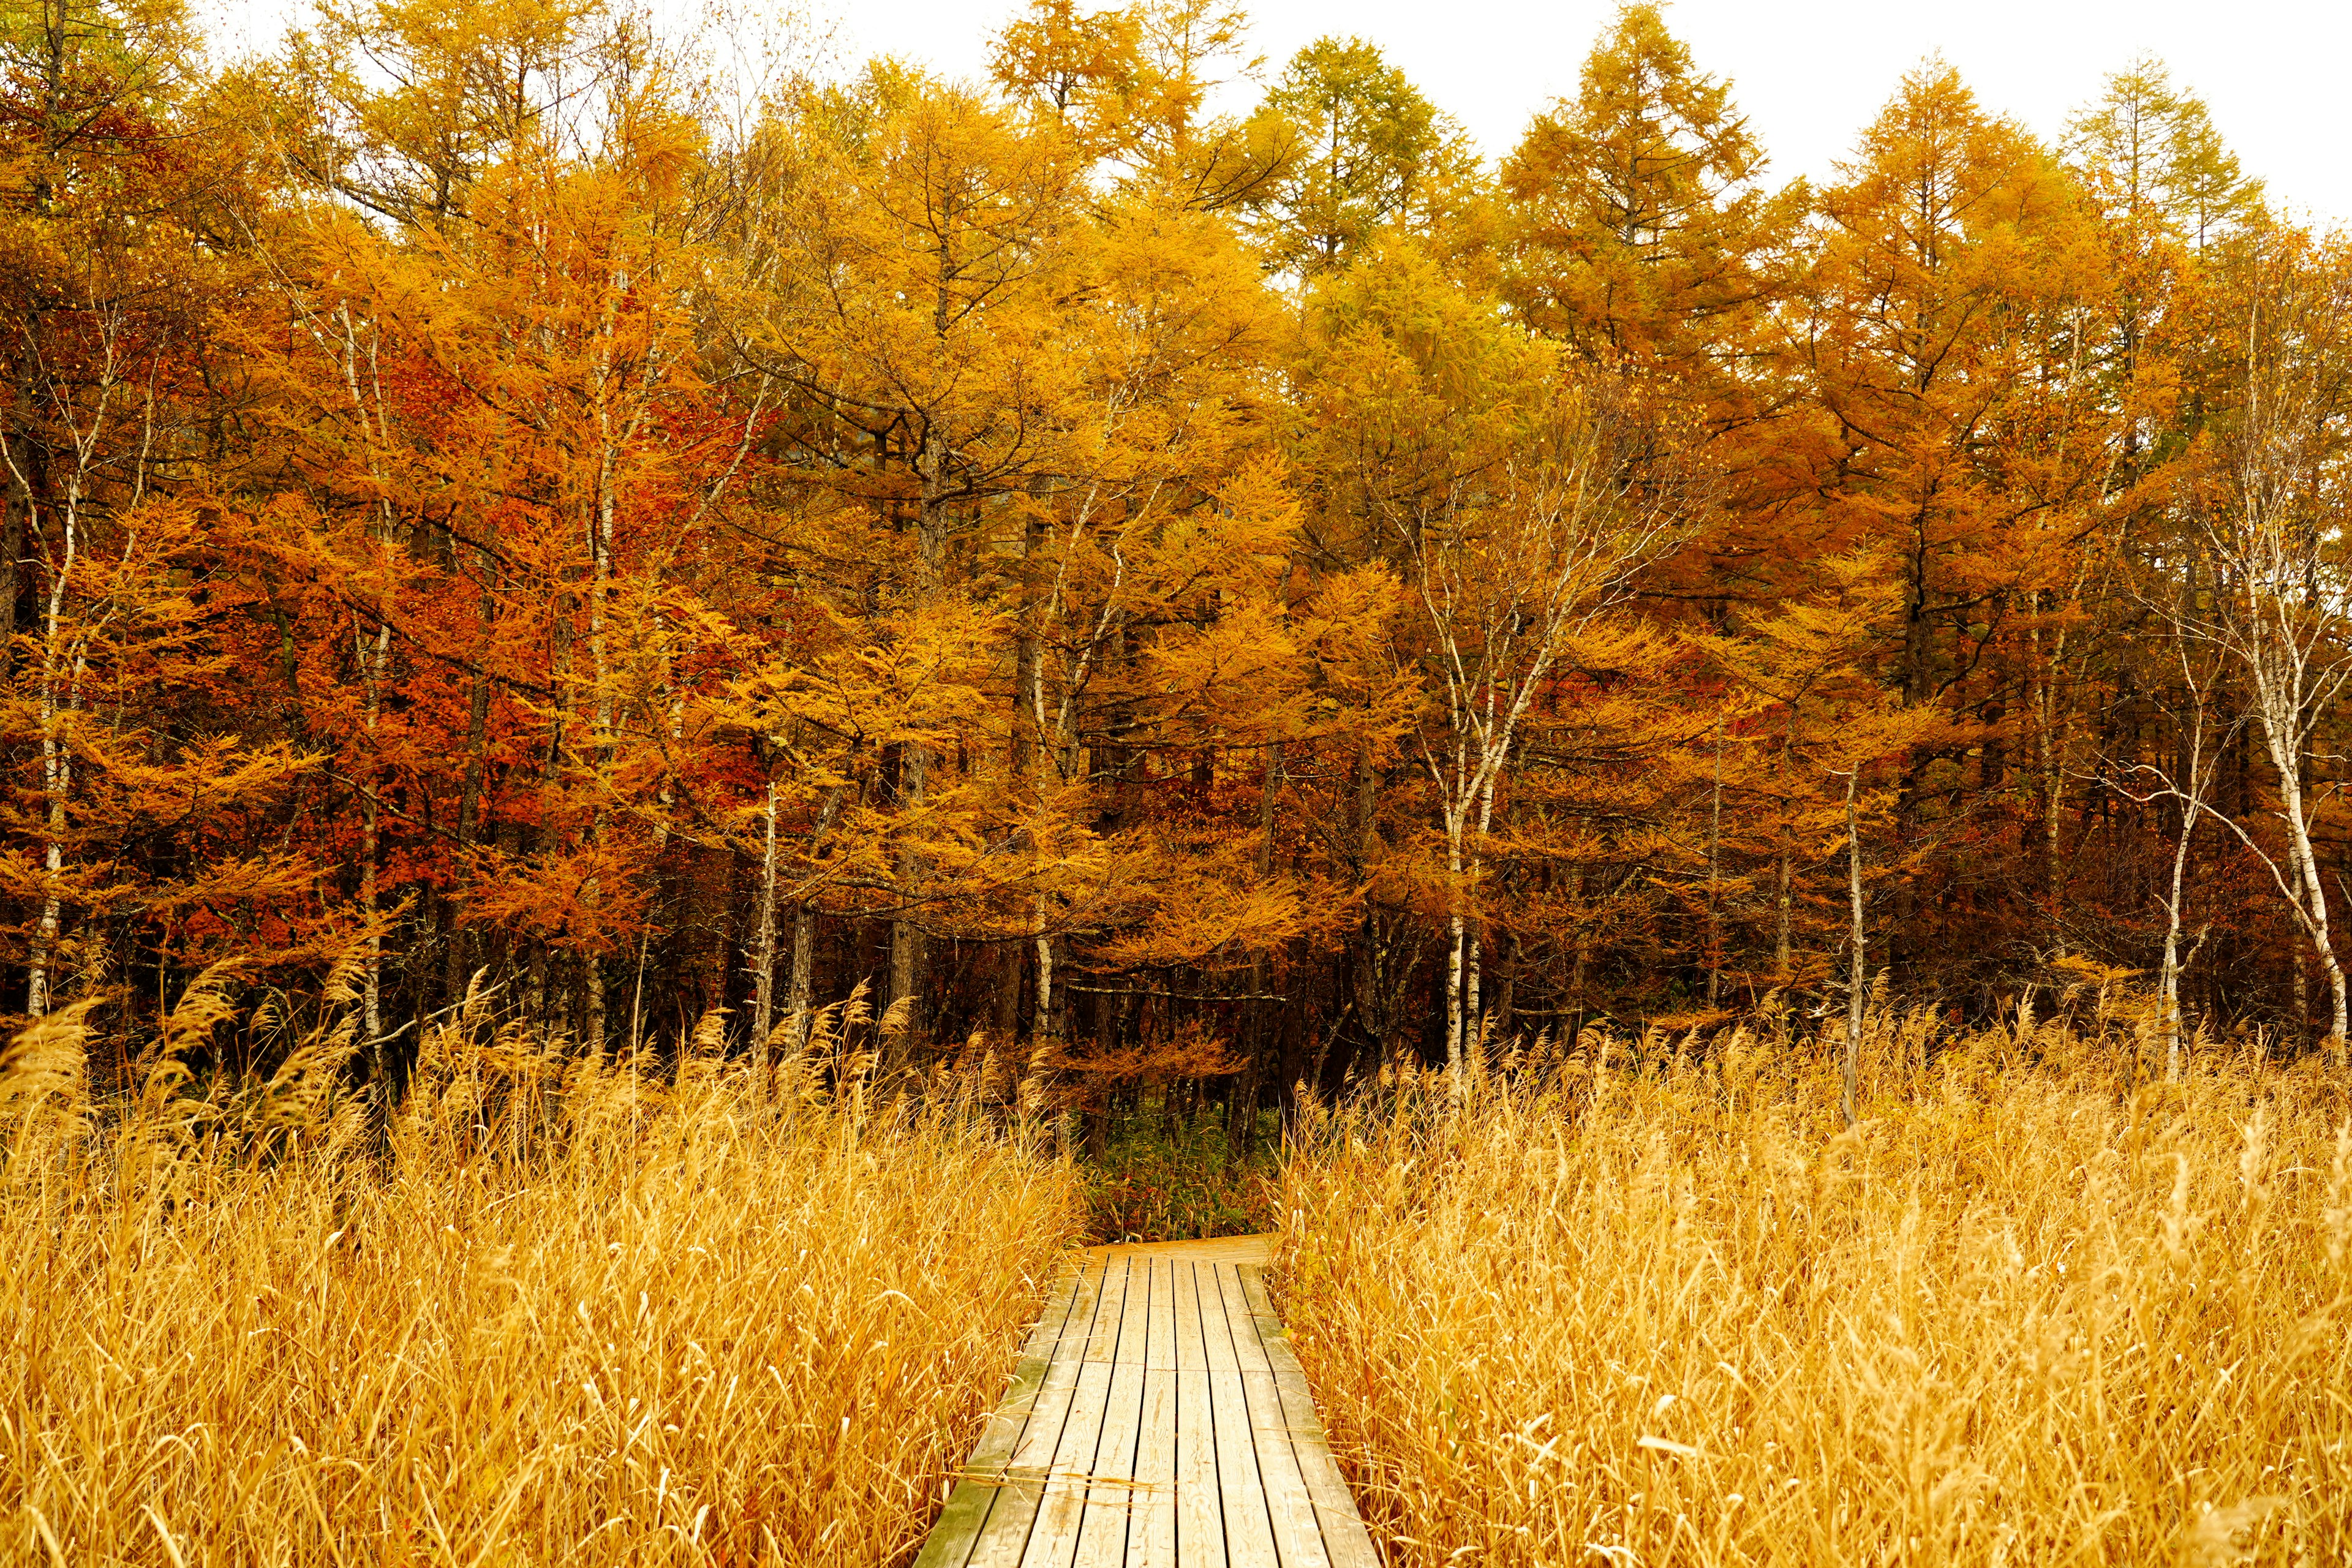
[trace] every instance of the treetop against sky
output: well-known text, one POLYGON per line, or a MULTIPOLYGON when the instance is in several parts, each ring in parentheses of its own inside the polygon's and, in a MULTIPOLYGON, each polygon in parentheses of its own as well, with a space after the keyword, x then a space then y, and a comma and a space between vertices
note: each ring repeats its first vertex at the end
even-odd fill
MULTIPOLYGON (((1666 19, 1708 72, 1727 78, 1780 175, 1830 180, 1899 74, 1932 52, 1949 59, 1990 110, 2016 116, 2046 140, 2097 93, 2101 79, 2145 56, 2158 57, 2210 106, 2220 132, 2284 209, 2330 225, 2352 215, 2352 165, 2337 154, 2347 126, 2336 64, 2352 53, 2352 7, 2267 0, 2222 6, 2176 0, 1984 0, 1978 4, 1888 7, 1858 0, 1809 0, 1763 6, 1743 0, 1677 0, 1666 19)), ((1295 51, 1325 34, 1359 35, 1378 46, 1493 159, 1508 153, 1533 116, 1555 99, 1573 95, 1581 61, 1614 9, 1613 0, 1262 0, 1248 6, 1250 47, 1266 62, 1260 81, 1232 83, 1219 109, 1244 111, 1295 51)), ((782 37, 848 68, 870 54, 895 54, 953 78, 985 79, 989 38, 1021 8, 1008 0, 903 0, 887 5, 844 0, 751 0, 739 30, 771 46, 782 37)), ((305 9, 282 0, 211 0, 203 8, 217 37, 266 47, 305 9)), ((654 10, 684 27, 704 26, 725 0, 655 0, 654 10)))

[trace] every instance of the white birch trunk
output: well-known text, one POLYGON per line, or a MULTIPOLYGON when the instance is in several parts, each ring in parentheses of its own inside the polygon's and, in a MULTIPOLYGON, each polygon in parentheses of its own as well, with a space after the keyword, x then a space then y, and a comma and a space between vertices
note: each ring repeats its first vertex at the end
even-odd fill
POLYGON ((27 1015, 37 1019, 47 1015, 52 988, 51 972, 61 927, 62 903, 59 886, 64 862, 63 842, 68 826, 67 801, 71 783, 71 754, 59 730, 66 718, 78 705, 79 679, 66 668, 79 664, 79 655, 68 656, 64 647, 63 612, 67 589, 78 556, 78 477, 68 482, 59 562, 52 579, 44 615, 44 663, 40 701, 42 773, 46 799, 43 894, 34 930, 28 966, 27 1015))
POLYGON ((773 1026, 773 993, 776 931, 776 894, 778 784, 772 778, 768 787, 763 820, 764 838, 753 959, 755 987, 751 1037, 752 1048, 765 1057, 773 1026))
POLYGON ((1865 943, 1864 888, 1857 805, 1860 767, 1850 773, 1845 803, 1846 824, 1849 837, 1849 881, 1852 956, 1846 1037, 1842 1060, 1842 1110, 1845 1126, 1852 1128, 1858 1120, 1858 1065, 1859 1045, 1865 1018, 1868 984, 1865 943))

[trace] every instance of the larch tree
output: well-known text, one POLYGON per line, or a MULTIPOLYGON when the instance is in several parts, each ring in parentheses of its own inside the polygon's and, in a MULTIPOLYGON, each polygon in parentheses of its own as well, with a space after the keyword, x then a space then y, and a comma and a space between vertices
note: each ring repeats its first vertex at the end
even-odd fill
MULTIPOLYGON (((807 98, 777 134, 790 139, 770 229, 751 242, 775 250, 759 275, 767 301, 741 346, 752 364, 790 390, 798 474, 869 520, 871 548, 892 566, 868 591, 873 608, 919 615, 969 578, 988 507, 1022 492, 1045 472, 1045 450, 1069 395, 1060 301, 1090 279, 1074 147, 1058 125, 1026 122, 971 93, 901 77, 876 76, 856 89, 807 98)), ((889 973, 891 1003, 918 1006, 925 916, 954 893, 932 884, 913 836, 902 846, 889 973)), ((929 747, 911 741, 897 744, 887 766, 891 799, 912 822, 921 813, 935 763, 929 747)))
POLYGON ((1514 311, 1528 324, 1612 368, 1676 377, 1689 384, 1682 395, 1723 397, 1751 371, 1759 351, 1759 317, 1788 286, 1786 255, 1808 194, 1801 184, 1775 194, 1765 182, 1765 152, 1732 103, 1728 85, 1698 70, 1686 47, 1669 33, 1657 5, 1627 5, 1585 62, 1577 95, 1538 115, 1501 169, 1500 184, 1514 205, 1504 289, 1514 311))
POLYGON ((160 983, 180 959, 216 957, 223 944, 276 957, 307 935, 270 919, 310 879, 302 856, 255 843, 255 818, 277 808, 312 760, 294 749, 240 733, 226 679, 231 602, 210 581, 206 538, 216 513, 206 447, 205 376, 215 370, 215 313, 247 279, 238 258, 219 256, 200 233, 204 189, 222 170, 183 146, 203 132, 186 68, 194 39, 176 6, 77 5, 59 0, 0 17, 0 359, 8 399, 0 442, 0 723, 8 763, 0 886, 22 914, 24 1014, 39 1018, 67 992, 100 993, 134 965, 151 962, 160 983))
MULTIPOLYGON (((2061 805, 2078 760, 2082 645, 2070 629, 2095 556, 2086 549, 2105 521, 2106 479, 2117 457, 2123 420, 2086 365, 2085 342, 2108 283, 2102 245, 2073 180, 2019 127, 1984 113, 1950 67, 1932 59, 1912 71, 1821 200, 1822 215, 1794 342, 1825 424, 1814 437, 1812 511, 1824 552, 1869 547, 1897 574, 1903 629, 1887 673, 1905 702, 1988 713, 2022 709, 2037 777, 2038 815, 2020 824, 2021 848, 2037 864, 2046 942, 2063 946, 2061 805), (2022 668, 2021 701, 1988 683, 2011 662, 2022 668)), ((1912 800, 1924 799, 1924 774, 1906 786, 1912 800)))
POLYGON ((1385 226, 1423 225, 1446 210, 1473 175, 1475 162, 1461 126, 1435 108, 1375 47, 1359 38, 1324 37, 1298 51, 1269 91, 1261 112, 1288 129, 1295 145, 1282 170, 1250 199, 1267 265, 1278 271, 1307 273, 1355 258, 1385 226))

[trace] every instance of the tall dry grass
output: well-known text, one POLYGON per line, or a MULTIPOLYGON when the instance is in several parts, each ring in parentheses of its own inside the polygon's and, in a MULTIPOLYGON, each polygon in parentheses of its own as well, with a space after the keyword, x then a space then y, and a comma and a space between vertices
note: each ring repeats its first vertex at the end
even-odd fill
POLYGON ((83 1103, 79 1017, 58 1018, 17 1043, 0 1069, 0 1556, 64 1563, 892 1563, 912 1554, 1079 1222, 1081 1194, 1066 1166, 962 1104, 868 1103, 861 1060, 822 1047, 768 1079, 702 1052, 674 1068, 597 1062, 467 1022, 432 1034, 399 1115, 378 1135, 340 1089, 348 1035, 312 1036, 269 1082, 200 1085, 177 1062, 230 1011, 218 984, 182 1005, 184 1028, 151 1060, 138 1104, 109 1113, 83 1103))
POLYGON ((2316 1064, 2284 1069, 2205 1046, 2181 1085, 2123 1082, 2116 1046, 2043 1025, 1941 1041, 1921 1018, 1874 1027, 1867 1121, 1840 1131, 1834 1063, 1803 1046, 1744 1029, 1714 1052, 1657 1040, 1639 1065, 1622 1042, 1478 1086, 1460 1110, 1432 1083, 1391 1081, 1377 1102, 1311 1127, 1282 1178, 1284 1312, 1365 1511, 1398 1564, 2336 1563, 2352 1561, 2352 1135, 2345 1087, 2316 1064))

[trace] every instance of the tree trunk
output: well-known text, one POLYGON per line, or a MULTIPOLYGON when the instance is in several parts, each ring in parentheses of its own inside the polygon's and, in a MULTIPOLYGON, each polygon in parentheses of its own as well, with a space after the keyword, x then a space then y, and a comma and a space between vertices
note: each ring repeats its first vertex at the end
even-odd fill
POLYGON ((379 625, 372 645, 361 638, 359 651, 363 672, 363 716, 365 782, 362 786, 360 860, 362 916, 366 931, 362 994, 362 1022, 371 1066, 382 1096, 390 1094, 390 1078, 382 1026, 382 978, 383 951, 378 880, 380 765, 377 748, 382 685, 390 641, 389 623, 379 625))
MULTIPOLYGON (((455 843, 459 858, 474 845, 479 833, 489 690, 485 665, 488 657, 494 601, 486 584, 479 601, 484 631, 472 676, 466 746, 466 763, 462 779, 455 843)), ((470 935, 461 928, 453 900, 446 939, 448 944, 445 963, 445 991, 453 1007, 463 1001, 469 981, 470 935)))
MULTIPOLYGON (((794 900, 792 962, 785 1015, 791 1050, 804 1050, 811 1036, 812 1017, 814 947, 816 910, 813 899, 803 897, 794 900)), ((822 855, 824 845, 843 800, 845 785, 838 783, 830 789, 811 831, 809 855, 813 862, 822 855)), ((770 853, 769 888, 765 896, 772 907, 772 848, 770 853)), ((769 827, 772 842, 774 828, 772 794, 769 827)))
MULTIPOLYGON (((2280 784, 2282 817, 2289 836, 2290 870, 2300 884, 2296 910, 2305 933, 2327 981, 2331 1004, 2330 1052, 2341 1059, 2348 1029, 2346 978, 2333 948, 2327 900, 2311 835, 2300 737, 2299 694, 2283 689, 2275 675, 2258 694, 2257 711, 2280 784)), ((2307 1015, 2302 963, 2298 953, 2295 970, 2299 1011, 2307 1015)))
POLYGON ((79 672, 65 657, 63 616, 68 585, 78 559, 78 508, 69 504, 64 514, 60 560, 49 588, 43 622, 43 666, 40 704, 45 828, 43 891, 28 963, 27 1015, 37 1019, 47 1015, 53 988, 52 968, 61 931, 62 904, 60 888, 68 819, 66 800, 71 781, 72 752, 61 728, 78 707, 79 672))
MULTIPOLYGON (((0 432, 0 440, 7 443, 5 454, 8 483, 5 497, 0 497, 0 681, 12 674, 20 602, 26 593, 26 573, 36 531, 37 490, 46 489, 47 477, 40 442, 37 437, 39 355, 26 352, 17 355, 7 427, 0 432)), ((20 342, 30 346, 43 337, 37 304, 27 301, 23 318, 13 325, 20 342)))
POLYGON ((1572 1047, 1580 1040, 1586 1016, 1585 996, 1589 955, 1589 923, 1585 903, 1586 870, 1580 864, 1570 868, 1569 891, 1574 911, 1575 929, 1573 933, 1569 993, 1573 1019, 1569 1044, 1572 1047))
MULTIPOLYGON (((1255 870, 1262 885, 1272 878, 1275 819, 1283 761, 1281 742, 1276 742, 1267 747, 1259 812, 1259 840, 1255 858, 1255 870)), ((1274 1035, 1277 1005, 1265 999, 1271 982, 1270 967, 1263 952, 1254 955, 1249 976, 1253 999, 1248 1005, 1253 1021, 1251 1053, 1252 1060, 1262 1059, 1274 1035)))
MULTIPOLYGON (((921 854, 903 836, 895 868, 901 910, 891 925, 889 1006, 901 1010, 903 1027, 898 1038, 902 1058, 924 1036, 921 1014, 922 931, 916 912, 926 868, 921 854)), ((938 597, 943 583, 947 518, 944 500, 946 455, 927 440, 915 458, 922 491, 917 533, 916 595, 919 605, 929 605, 938 597)), ((897 803, 903 823, 919 810, 925 797, 929 757, 926 746, 912 742, 902 744, 898 774, 897 803)), ((942 284, 938 329, 944 335, 948 296, 942 284)))
POLYGON ((1449 883, 1449 953, 1445 990, 1447 1012, 1445 1041, 1446 1068, 1453 1095, 1458 1103, 1465 1090, 1464 1047, 1464 986, 1466 954, 1466 922, 1462 910, 1463 843, 1465 825, 1458 811, 1450 814, 1446 822, 1449 883))
MULTIPOLYGON (((1046 721, 1044 706, 1042 647, 1035 620, 1039 600, 1035 575, 1046 532, 1043 509, 1033 504, 1024 522, 1020 596, 1022 611, 1015 658, 1014 712, 1011 724, 1010 769, 1016 792, 1026 786, 1034 804, 1046 721)), ((1051 1033, 1052 965, 1048 899, 1042 891, 1034 899, 1035 927, 1033 941, 1037 974, 1031 1037, 1051 1033)), ((1010 949, 1011 960, 1003 964, 998 1012, 1000 1037, 1009 1043, 1017 1032, 1025 966, 1017 949, 1010 949)))
POLYGON ((786 1016, 789 1048, 796 1052, 807 1048, 813 1027, 813 974, 816 910, 809 900, 795 902, 790 977, 786 999, 786 1016))
POLYGON ((1842 1062, 1842 1110, 1845 1126, 1852 1128, 1858 1121, 1858 1050, 1865 1016, 1868 984, 1865 946, 1864 889, 1857 805, 1860 766, 1850 774, 1844 809, 1849 837, 1849 880, 1852 955, 1847 1026, 1842 1062))
POLYGON ((1035 1016, 1033 1021, 1033 1034, 1058 1040, 1066 1033, 1055 1011, 1055 964, 1054 938, 1044 931, 1045 900, 1041 894, 1038 901, 1040 931, 1034 940, 1036 967, 1035 1016))
POLYGON ((752 959, 754 994, 751 1046, 762 1061, 768 1058, 773 1027, 773 994, 776 924, 777 817, 778 785, 772 777, 768 786, 763 819, 763 847, 752 959))
POLYGON ((597 954, 583 951, 581 956, 583 997, 583 1031, 587 1051, 601 1058, 606 1043, 606 1014, 601 961, 597 954))
POLYGON ((1707 880, 1706 904, 1706 1005, 1711 1010, 1717 1006, 1721 969, 1722 949, 1718 897, 1720 828, 1722 795, 1723 723, 1719 716, 1716 728, 1713 777, 1707 839, 1707 880))
POLYGON ((2202 698, 2192 695, 2192 716, 2183 739, 2188 753, 2179 773, 2187 779, 2187 796, 2182 805, 2166 907, 2167 922, 2159 977, 2159 1038, 2168 1080, 2179 1081, 2181 1069, 2179 984, 2182 963, 2179 952, 2186 871, 2193 834, 2204 801, 2206 774, 2202 745, 2204 735, 2202 698))

